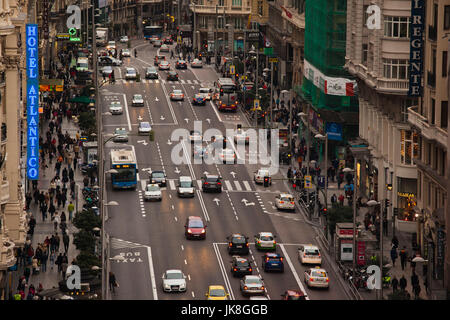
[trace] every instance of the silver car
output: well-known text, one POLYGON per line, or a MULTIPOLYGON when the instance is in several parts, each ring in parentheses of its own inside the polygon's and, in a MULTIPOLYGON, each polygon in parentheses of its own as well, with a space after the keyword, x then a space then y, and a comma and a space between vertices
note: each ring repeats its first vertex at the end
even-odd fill
POLYGON ((158 66, 159 66, 159 70, 170 70, 170 65, 168 61, 167 61, 164 60, 160 62, 158 66))
POLYGON ((191 63, 191 67, 196 68, 202 68, 203 64, 202 66, 202 61, 198 59, 194 59, 191 63))
POLYGON ((170 100, 176 100, 180 101, 184 100, 184 95, 182 91, 182 90, 175 89, 170 95, 170 100))
POLYGON ((241 280, 240 281, 240 289, 243 295, 264 295, 265 293, 265 286, 263 280, 260 276, 256 275, 247 275, 241 280))
POLYGON ((138 133, 139 135, 143 134, 144 135, 148 135, 152 129, 149 122, 140 122, 138 128, 138 133))
POLYGON ((128 68, 126 68, 126 72, 125 77, 126 80, 135 80, 137 77, 137 73, 135 69, 130 67, 128 68))
POLYGON ((130 49, 123 49, 122 52, 122 56, 125 57, 130 57, 131 55, 130 51, 128 50, 130 49))
POLYGON ((144 196, 144 200, 149 200, 147 201, 156 200, 161 201, 162 199, 162 195, 161 190, 158 184, 148 184, 145 189, 144 196))
POLYGON ((124 129, 126 128, 116 128, 114 132, 114 136, 113 141, 116 142, 128 142, 128 132, 124 129))
POLYGON ((120 102, 118 101, 112 101, 110 105, 109 110, 111 114, 122 114, 123 112, 123 108, 120 102))
POLYGON ((141 94, 134 94, 133 97, 132 102, 132 106, 144 106, 144 102, 143 97, 141 94))
POLYGON ((168 292, 185 292, 186 290, 186 277, 181 270, 173 269, 172 270, 168 270, 164 273, 162 277, 162 281, 163 291, 168 292))
POLYGON ((102 76, 106 76, 108 77, 113 71, 112 67, 110 66, 104 66, 101 70, 102 76))

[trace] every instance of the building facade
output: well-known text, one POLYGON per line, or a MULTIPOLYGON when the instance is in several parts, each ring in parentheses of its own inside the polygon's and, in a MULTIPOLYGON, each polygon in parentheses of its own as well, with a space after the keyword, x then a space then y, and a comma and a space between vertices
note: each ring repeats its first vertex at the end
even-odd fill
POLYGON ((8 284, 8 269, 16 264, 14 248, 24 246, 26 239, 27 215, 24 209, 25 204, 24 197, 24 163, 20 160, 23 153, 23 143, 26 133, 26 118, 24 114, 24 96, 23 85, 25 81, 25 49, 25 29, 27 5, 26 1, 8 0, 0 2, 0 93, 1 97, 0 106, 0 121, 2 125, 0 137, 0 199, 1 203, 0 216, 0 299, 4 298, 5 290, 8 284))

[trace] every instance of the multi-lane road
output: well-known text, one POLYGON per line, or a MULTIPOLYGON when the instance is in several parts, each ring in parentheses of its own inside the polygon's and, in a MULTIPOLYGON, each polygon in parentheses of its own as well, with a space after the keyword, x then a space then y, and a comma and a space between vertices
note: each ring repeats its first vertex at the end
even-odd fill
MULTIPOLYGON (((103 115, 103 134, 111 134, 116 127, 125 127, 130 133, 128 145, 134 146, 139 170, 138 186, 137 190, 119 191, 112 190, 108 174, 106 180, 106 201, 116 200, 119 206, 108 206, 108 219, 105 230, 109 235, 109 245, 110 257, 121 254, 126 259, 122 261, 111 261, 110 270, 114 272, 120 286, 111 299, 157 299, 161 300, 182 299, 205 299, 205 294, 209 285, 223 285, 232 299, 248 299, 240 293, 238 278, 233 278, 230 271, 231 256, 227 253, 226 237, 233 233, 241 233, 249 237, 250 251, 249 257, 255 267, 254 274, 259 274, 264 278, 268 299, 279 299, 286 289, 300 289, 306 292, 310 300, 327 299, 348 299, 346 292, 332 269, 328 255, 324 254, 323 266, 330 274, 330 290, 315 290, 307 288, 303 281, 304 272, 307 267, 300 264, 297 257, 298 244, 310 243, 320 245, 316 238, 316 233, 298 208, 296 213, 278 212, 274 206, 275 194, 288 190, 285 180, 275 180, 282 177, 280 173, 276 175, 271 186, 266 188, 253 182, 253 172, 262 165, 238 164, 174 164, 172 160, 172 149, 180 144, 170 141, 173 131, 180 128, 193 130, 195 121, 201 121, 202 131, 215 127, 225 135, 225 129, 235 128, 238 123, 246 127, 250 126, 243 113, 220 113, 208 102, 205 107, 191 105, 192 96, 203 86, 212 87, 218 76, 212 67, 206 65, 201 69, 178 70, 180 81, 166 81, 166 71, 159 71, 159 80, 143 80, 139 82, 122 80, 127 66, 135 67, 143 78, 146 66, 152 66, 157 50, 149 43, 142 40, 134 43, 132 50, 137 47, 138 57, 125 58, 122 67, 115 67, 116 84, 105 84, 100 89, 100 105, 103 115), (285 273, 265 273, 261 267, 261 253, 254 248, 253 237, 257 232, 273 232, 277 237, 277 250, 285 259, 285 273), (165 170, 168 179, 167 187, 162 188, 162 202, 143 202, 143 189, 148 181, 148 170, 165 170), (166 269, 181 269, 187 277, 187 292, 178 294, 170 294, 162 292, 161 277, 166 269), (208 226, 206 240, 193 241, 184 239, 184 227, 186 219, 190 215, 201 216, 208 226), (222 193, 202 193, 199 182, 205 172, 221 175, 224 187, 222 193), (196 188, 194 198, 183 199, 177 198, 176 181, 180 175, 191 176, 196 188), (155 140, 150 142, 148 137, 136 135, 139 121, 149 121, 155 132, 155 140), (122 115, 107 115, 109 105, 112 100, 120 100, 125 109, 122 115), (173 89, 182 89, 185 95, 184 102, 170 102, 169 95, 173 89), (132 96, 137 93, 142 94, 145 102, 143 107, 132 107, 131 102, 132 96)), ((125 145, 108 141, 104 147, 105 170, 109 169, 109 150, 125 145)), ((188 143, 182 143, 187 158, 192 159, 188 143)), ((175 60, 165 53, 173 69, 175 60)))

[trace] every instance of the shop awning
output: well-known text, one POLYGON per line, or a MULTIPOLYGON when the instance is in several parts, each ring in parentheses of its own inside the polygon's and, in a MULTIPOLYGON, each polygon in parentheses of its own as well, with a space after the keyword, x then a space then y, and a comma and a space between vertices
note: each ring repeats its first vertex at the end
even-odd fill
POLYGON ((69 102, 75 103, 79 103, 88 104, 92 102, 94 102, 94 100, 89 97, 85 96, 79 96, 71 99, 69 99, 69 102))

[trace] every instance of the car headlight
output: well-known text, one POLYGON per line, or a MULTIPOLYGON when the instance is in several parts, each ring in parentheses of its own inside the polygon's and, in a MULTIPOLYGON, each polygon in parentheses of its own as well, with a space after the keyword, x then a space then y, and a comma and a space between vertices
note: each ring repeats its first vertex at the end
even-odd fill
POLYGON ((165 183, 166 181, 166 179, 163 179, 162 182, 165 183))
POLYGON ((166 283, 165 285, 164 283, 164 288, 169 289, 170 287, 170 285, 166 283))
POLYGON ((152 183, 155 183, 155 180, 152 180, 152 183))

